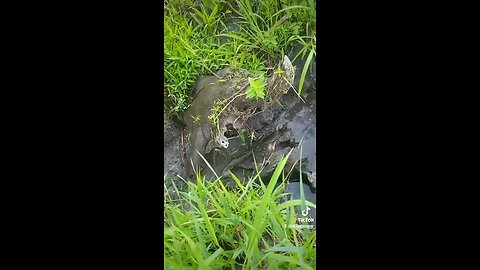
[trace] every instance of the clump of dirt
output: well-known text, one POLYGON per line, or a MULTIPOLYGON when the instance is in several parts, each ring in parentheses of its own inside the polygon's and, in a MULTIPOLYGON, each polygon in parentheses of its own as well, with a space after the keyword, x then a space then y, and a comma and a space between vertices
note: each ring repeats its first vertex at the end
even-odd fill
POLYGON ((232 167, 247 158, 249 151, 232 153, 228 151, 230 138, 237 134, 240 129, 251 131, 255 136, 255 128, 250 128, 245 125, 252 116, 272 113, 271 107, 280 97, 286 93, 294 81, 294 68, 286 55, 284 61, 277 67, 283 71, 275 74, 266 79, 265 95, 267 100, 247 99, 247 90, 250 85, 249 79, 253 76, 244 70, 227 68, 220 71, 214 76, 204 76, 196 84, 194 93, 195 97, 190 107, 185 113, 183 119, 186 124, 187 140, 186 158, 190 160, 192 164, 187 164, 187 177, 193 177, 195 169, 206 165, 202 157, 206 158, 209 164, 224 174, 232 167), (220 154, 227 163, 219 168, 215 157, 220 154))

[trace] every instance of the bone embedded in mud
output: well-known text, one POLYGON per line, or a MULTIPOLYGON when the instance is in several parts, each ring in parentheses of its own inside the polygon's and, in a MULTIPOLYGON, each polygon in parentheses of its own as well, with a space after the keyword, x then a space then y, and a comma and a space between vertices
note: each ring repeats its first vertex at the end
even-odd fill
POLYGON ((287 55, 284 56, 283 67, 290 70, 293 70, 293 66, 290 60, 287 55))

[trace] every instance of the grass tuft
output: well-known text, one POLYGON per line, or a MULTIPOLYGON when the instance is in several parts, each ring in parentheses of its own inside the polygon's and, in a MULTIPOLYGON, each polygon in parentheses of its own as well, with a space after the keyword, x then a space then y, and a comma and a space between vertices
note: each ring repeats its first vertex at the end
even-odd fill
POLYGON ((315 269, 316 232, 303 230, 295 228, 287 228, 286 224, 294 224, 296 220, 296 215, 293 208, 304 203, 312 208, 317 206, 303 198, 280 203, 278 199, 283 198, 286 180, 283 173, 290 153, 280 161, 266 186, 261 184, 257 175, 249 179, 245 186, 231 173, 239 188, 227 189, 220 178, 208 183, 205 178, 197 174, 196 183, 188 183, 188 192, 179 192, 182 199, 175 201, 165 198, 165 205, 164 256, 166 269, 315 269))
POLYGON ((288 48, 297 42, 301 43, 304 48, 302 52, 313 49, 315 31, 310 29, 315 25, 315 14, 316 2, 311 0, 306 1, 284 0, 280 1, 266 0, 257 1, 243 0, 228 1, 224 0, 197 1, 189 0, 166 0, 164 6, 164 68, 165 72, 164 87, 165 104, 171 114, 178 117, 191 103, 191 93, 195 80, 201 75, 212 74, 225 67, 235 67, 244 69, 254 74, 264 74, 267 70, 272 69, 288 48))

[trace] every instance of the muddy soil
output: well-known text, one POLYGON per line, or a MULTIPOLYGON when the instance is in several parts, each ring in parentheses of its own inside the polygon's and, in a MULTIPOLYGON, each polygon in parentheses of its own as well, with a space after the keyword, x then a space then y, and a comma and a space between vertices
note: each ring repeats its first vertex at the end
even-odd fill
MULTIPOLYGON (((221 71, 215 76, 205 76, 199 79, 194 90, 195 98, 190 108, 185 113, 181 124, 168 119, 165 114, 164 164, 165 184, 168 192, 171 181, 182 188, 191 176, 194 167, 200 169, 207 178, 213 179, 215 175, 197 152, 198 148, 217 175, 223 177, 225 185, 234 184, 229 177, 230 170, 239 178, 246 180, 256 173, 255 164, 263 168, 262 177, 269 177, 282 157, 292 150, 287 166, 287 170, 293 166, 308 178, 309 186, 315 190, 316 184, 316 115, 315 62, 307 75, 301 100, 291 88, 285 94, 279 95, 267 106, 262 106, 255 102, 242 104, 237 104, 244 111, 232 111, 220 122, 227 123, 220 132, 208 128, 212 108, 216 105, 215 100, 238 93, 244 92, 247 81, 244 74, 233 75, 225 70, 221 71), (225 137, 227 140, 226 145, 222 144, 225 137), (220 139, 215 142, 216 137, 220 139)), ((303 65, 302 59, 292 64, 296 66, 294 87, 298 90, 298 84, 303 65)), ((296 189, 294 184, 290 189, 296 189)))

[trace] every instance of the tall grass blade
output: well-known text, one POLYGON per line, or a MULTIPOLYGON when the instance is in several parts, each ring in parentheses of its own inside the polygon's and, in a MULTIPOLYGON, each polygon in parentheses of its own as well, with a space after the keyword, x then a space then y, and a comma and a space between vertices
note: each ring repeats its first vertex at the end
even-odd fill
POLYGON ((250 241, 248 244, 248 248, 247 259, 252 260, 253 255, 258 248, 259 239, 265 228, 266 221, 269 214, 267 210, 267 205, 273 202, 272 197, 272 192, 274 188, 279 177, 280 176, 293 149, 279 162, 274 172, 266 189, 260 205, 255 213, 253 226, 255 230, 250 230, 249 237, 250 241))
POLYGON ((291 6, 287 7, 279 11, 272 15, 269 19, 270 20, 274 17, 283 12, 288 10, 297 8, 304 9, 309 9, 309 7, 301 6, 291 6))
POLYGON ((206 264, 210 265, 215 259, 216 258, 222 254, 224 250, 220 247, 220 248, 216 250, 213 254, 209 256, 205 262, 206 262, 206 264))
POLYGON ((311 50, 305 63, 303 68, 299 84, 298 96, 300 96, 304 85, 306 75, 312 59, 314 51, 312 50, 311 50))
MULTIPOLYGON (((289 207, 296 206, 301 206, 302 204, 302 200, 300 199, 293 199, 295 200, 290 200, 286 202, 282 203, 279 205, 278 206, 279 211, 280 211, 289 207)), ((304 201, 306 206, 314 207, 316 210, 316 204, 313 203, 307 200, 304 201)))
POLYGON ((216 174, 216 173, 214 169, 213 169, 209 163, 204 157, 197 149, 196 151, 204 161, 212 172, 213 172, 217 179, 218 178, 220 177, 216 174))

